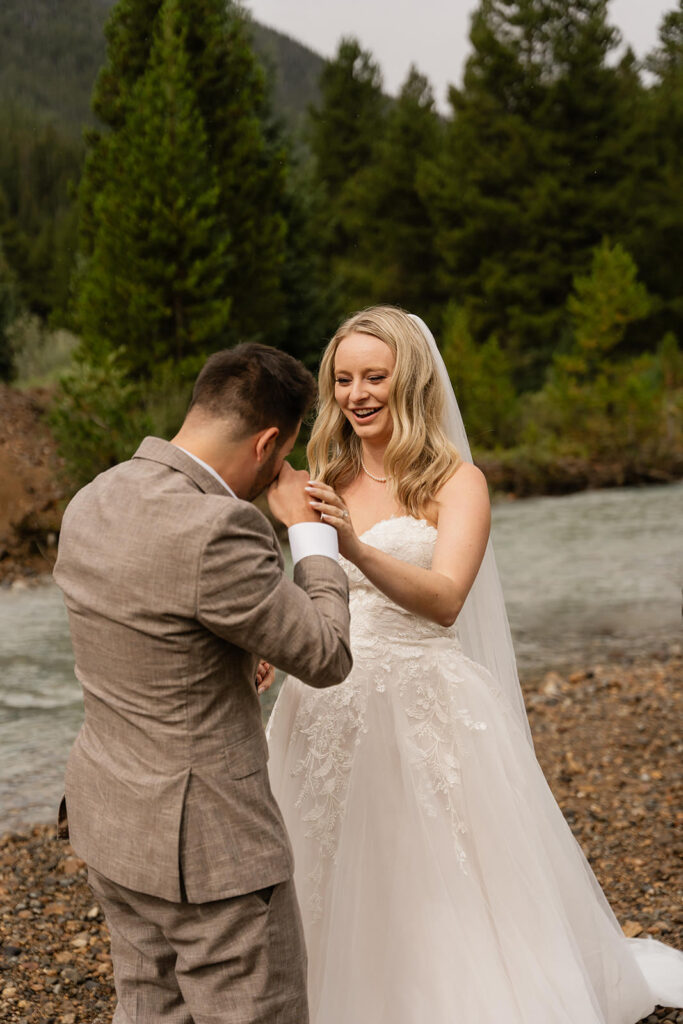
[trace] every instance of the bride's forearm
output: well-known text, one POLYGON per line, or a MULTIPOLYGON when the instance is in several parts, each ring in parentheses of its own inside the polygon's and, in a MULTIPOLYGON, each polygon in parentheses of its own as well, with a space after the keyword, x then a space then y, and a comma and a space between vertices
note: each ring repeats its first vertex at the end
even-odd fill
POLYGON ((442 573, 405 562, 358 540, 350 558, 372 584, 393 601, 408 611, 444 626, 452 625, 461 609, 466 595, 461 595, 455 581, 442 573))

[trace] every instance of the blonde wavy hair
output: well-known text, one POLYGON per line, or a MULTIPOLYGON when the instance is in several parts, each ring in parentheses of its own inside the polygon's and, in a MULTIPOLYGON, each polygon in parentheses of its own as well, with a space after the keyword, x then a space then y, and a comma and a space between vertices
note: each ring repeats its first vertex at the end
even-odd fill
POLYGON ((450 478, 462 461, 456 449, 444 433, 441 423, 445 397, 427 342, 418 324, 403 310, 390 306, 374 306, 356 313, 342 323, 326 348, 320 365, 317 415, 307 449, 311 476, 337 489, 352 481, 361 471, 362 443, 335 400, 335 355, 340 342, 353 333, 372 335, 387 344, 395 356, 395 367, 391 379, 388 403, 393 423, 393 432, 385 453, 385 470, 390 491, 402 509, 413 517, 422 517, 442 485, 450 478))

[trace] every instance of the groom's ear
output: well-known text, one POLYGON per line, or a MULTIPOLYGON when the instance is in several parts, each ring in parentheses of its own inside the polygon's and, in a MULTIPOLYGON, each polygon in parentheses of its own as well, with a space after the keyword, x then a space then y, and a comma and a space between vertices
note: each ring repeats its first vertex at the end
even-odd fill
POLYGON ((277 445, 278 438, 280 433, 279 428, 275 427, 269 427, 256 435, 256 441, 255 450, 256 458, 259 463, 263 462, 271 456, 277 445))

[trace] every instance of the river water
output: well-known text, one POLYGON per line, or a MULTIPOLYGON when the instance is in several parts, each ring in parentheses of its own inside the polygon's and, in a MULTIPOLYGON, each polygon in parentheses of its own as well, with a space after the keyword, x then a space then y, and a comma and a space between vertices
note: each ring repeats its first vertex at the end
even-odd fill
MULTIPOLYGON (((547 669, 579 667, 614 657, 656 653, 681 639, 681 587, 683 583, 683 484, 639 489, 629 488, 501 503, 494 507, 493 536, 522 678, 534 678, 547 669)), ((32 588, 0 589, 0 831, 53 819, 61 790, 65 762, 82 717, 81 692, 74 675, 66 615, 59 591, 51 582, 32 588)))

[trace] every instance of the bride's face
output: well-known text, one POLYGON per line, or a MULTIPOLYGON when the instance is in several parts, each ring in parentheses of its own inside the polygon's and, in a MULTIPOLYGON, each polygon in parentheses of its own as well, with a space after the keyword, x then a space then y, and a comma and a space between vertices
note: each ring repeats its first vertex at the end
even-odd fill
POLYGON ((391 380, 395 365, 395 356, 387 344, 374 336, 358 333, 353 333, 344 338, 337 347, 334 366, 335 376, 335 398, 340 408, 360 438, 374 443, 389 442, 393 427, 388 404, 391 380))

